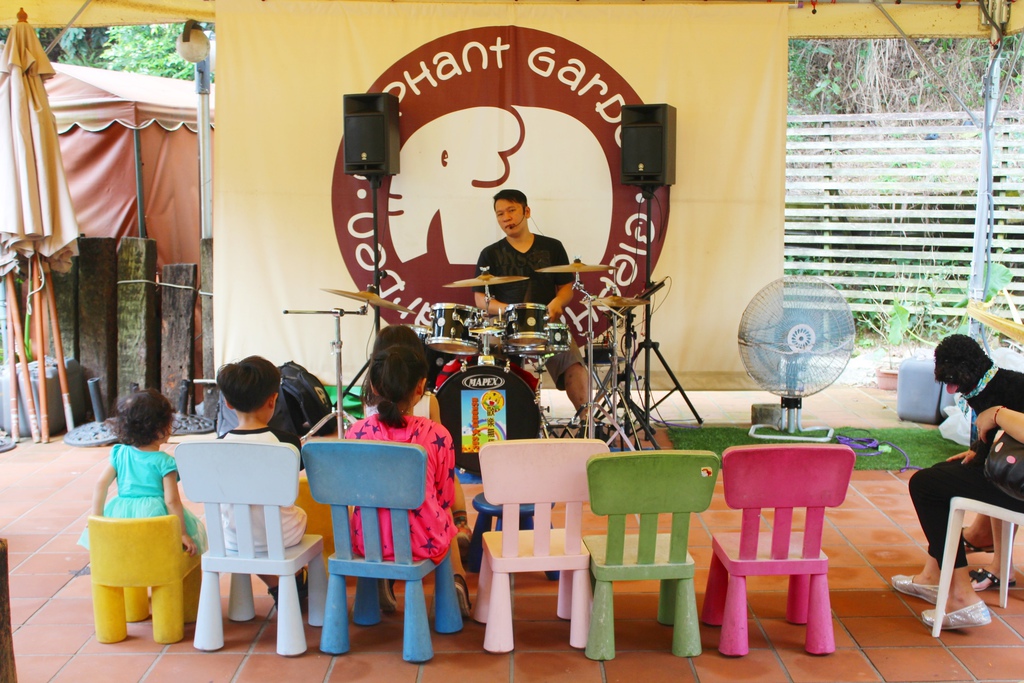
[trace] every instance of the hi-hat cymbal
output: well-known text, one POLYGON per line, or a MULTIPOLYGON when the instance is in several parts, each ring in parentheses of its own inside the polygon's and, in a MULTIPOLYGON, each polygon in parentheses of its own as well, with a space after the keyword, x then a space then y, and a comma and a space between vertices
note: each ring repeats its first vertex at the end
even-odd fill
POLYGON ((443 285, 444 287, 449 288, 484 286, 492 286, 527 280, 528 278, 524 276, 495 276, 488 273, 483 273, 475 278, 456 281, 443 285))
POLYGON ((567 265, 553 266, 537 269, 536 272, 551 273, 577 273, 600 272, 606 272, 614 270, 613 266, 597 265, 587 265, 578 259, 567 265))
POLYGON ((394 310, 404 313, 412 313, 412 310, 399 304, 394 303, 382 298, 375 293, 367 291, 351 292, 333 289, 321 288, 323 291, 347 298, 363 302, 376 307, 394 310))
POLYGON ((647 299, 635 298, 629 298, 617 296, 610 296, 593 300, 593 305, 598 306, 604 306, 610 308, 624 308, 647 305, 651 302, 647 299))

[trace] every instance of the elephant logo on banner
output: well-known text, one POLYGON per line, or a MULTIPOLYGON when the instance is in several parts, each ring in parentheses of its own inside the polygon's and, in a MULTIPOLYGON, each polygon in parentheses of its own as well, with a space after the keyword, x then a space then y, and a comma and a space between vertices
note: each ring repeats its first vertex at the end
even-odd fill
MULTIPOLYGON (((378 248, 380 267, 389 274, 381 283, 381 296, 414 310, 412 314, 381 310, 388 322, 430 325, 433 303, 473 304, 469 288, 444 288, 445 283, 474 277, 477 257, 485 246, 504 237, 494 218, 492 197, 500 188, 518 188, 527 194, 531 208, 530 231, 561 240, 570 258, 614 267, 611 272, 583 275, 585 291, 599 297, 617 290, 626 297, 643 290, 649 231, 652 270, 656 262, 668 217, 668 187, 655 191, 651 226, 647 226, 647 206, 639 188, 619 184, 621 106, 642 103, 634 91, 608 64, 582 47, 552 34, 515 26, 474 28, 444 36, 414 50, 390 67, 374 82, 367 92, 389 92, 399 97, 400 174, 383 177, 378 194, 378 248)), ((343 141, 340 141, 332 187, 332 207, 339 248, 357 288, 363 289, 374 280, 373 199, 369 179, 344 173, 343 141)), ((578 294, 565 313, 570 330, 581 336, 588 328, 586 305, 578 294)), ((607 326, 603 315, 593 312, 595 333, 607 326)))

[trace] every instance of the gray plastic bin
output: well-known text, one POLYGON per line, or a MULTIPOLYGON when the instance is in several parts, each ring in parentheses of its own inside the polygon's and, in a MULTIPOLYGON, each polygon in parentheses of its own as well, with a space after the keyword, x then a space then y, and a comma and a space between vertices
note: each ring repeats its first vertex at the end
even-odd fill
POLYGON ((897 387, 897 415, 900 420, 929 424, 940 424, 946 417, 943 411, 944 407, 956 404, 953 396, 946 391, 945 385, 934 381, 934 358, 909 358, 900 363, 897 387))

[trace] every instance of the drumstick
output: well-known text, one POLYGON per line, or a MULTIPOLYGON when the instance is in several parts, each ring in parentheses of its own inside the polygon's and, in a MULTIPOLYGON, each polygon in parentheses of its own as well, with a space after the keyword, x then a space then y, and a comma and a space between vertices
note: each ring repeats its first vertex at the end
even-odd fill
MULTIPOLYGON (((15 346, 17 350, 19 369, 19 379, 22 396, 24 394, 29 417, 29 422, 33 441, 37 443, 41 440, 35 407, 35 396, 31 386, 30 375, 25 353, 23 330, 17 298, 17 295, 9 297, 9 304, 14 328, 15 346)), ((8 291, 12 293, 16 292, 13 273, 8 271, 7 275, 8 291)))

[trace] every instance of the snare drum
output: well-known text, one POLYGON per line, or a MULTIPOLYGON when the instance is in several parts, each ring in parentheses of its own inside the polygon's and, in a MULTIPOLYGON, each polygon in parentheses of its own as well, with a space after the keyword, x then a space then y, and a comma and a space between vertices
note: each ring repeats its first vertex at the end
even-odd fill
POLYGON ((548 344, 548 338, 545 332, 547 321, 547 307, 541 304, 529 303, 509 304, 505 310, 506 323, 504 335, 502 339, 504 347, 510 354, 528 348, 544 347, 548 344))
POLYGON ((438 303, 432 306, 432 334, 427 340, 427 345, 436 351, 458 355, 476 355, 479 351, 479 339, 469 331, 478 325, 484 314, 481 309, 458 304, 438 303))
POLYGON ((439 403, 441 422, 452 435, 456 466, 476 474, 480 474, 479 451, 485 443, 514 439, 537 438, 539 434, 540 416, 533 393, 524 380, 506 368, 488 365, 476 365, 457 372, 442 384, 436 395, 439 403))

